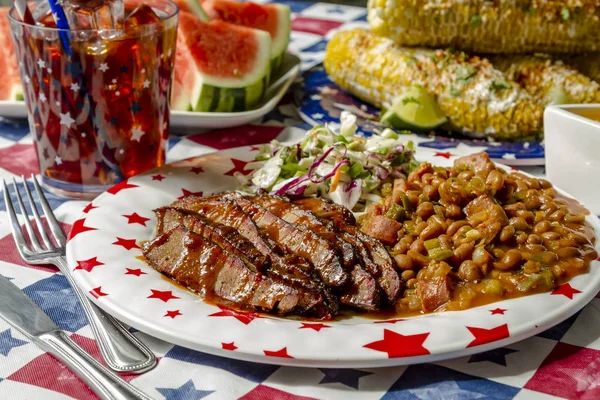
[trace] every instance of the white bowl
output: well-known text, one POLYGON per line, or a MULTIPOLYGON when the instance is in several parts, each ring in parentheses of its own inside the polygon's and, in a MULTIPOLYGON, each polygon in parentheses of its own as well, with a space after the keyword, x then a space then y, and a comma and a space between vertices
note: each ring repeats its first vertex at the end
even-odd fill
POLYGON ((560 105, 547 107, 544 116, 544 125, 546 168, 547 179, 552 183, 568 192, 580 200, 593 213, 600 216, 600 104, 582 104, 580 105, 560 105))

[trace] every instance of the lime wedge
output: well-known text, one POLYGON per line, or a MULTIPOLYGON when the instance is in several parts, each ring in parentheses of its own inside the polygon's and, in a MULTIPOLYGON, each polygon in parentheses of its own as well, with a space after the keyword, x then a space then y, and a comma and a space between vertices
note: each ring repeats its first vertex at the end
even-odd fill
POLYGON ((393 104, 383 115, 380 120, 381 123, 388 124, 397 129, 424 131, 433 129, 439 127, 447 121, 446 117, 435 100, 426 90, 419 86, 411 86, 408 90, 396 99, 393 104))
POLYGON ((548 105, 553 105, 568 104, 573 103, 569 96, 561 86, 553 86, 550 90, 547 95, 547 99, 546 100, 548 105))

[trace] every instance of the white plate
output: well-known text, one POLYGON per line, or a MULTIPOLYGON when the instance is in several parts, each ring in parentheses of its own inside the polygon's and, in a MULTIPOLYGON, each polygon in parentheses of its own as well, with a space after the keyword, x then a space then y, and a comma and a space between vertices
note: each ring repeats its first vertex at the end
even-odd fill
MULTIPOLYGON (((297 56, 287 53, 284 59, 280 70, 272 79, 272 85, 268 88, 263 102, 256 109, 240 112, 201 112, 171 111, 170 125, 171 130, 184 133, 191 131, 197 132, 198 129, 211 129, 224 128, 242 125, 259 119, 274 109, 300 72, 300 60, 297 56)), ((27 110, 24 101, 0 101, 0 116, 10 118, 27 118, 27 110)))
MULTIPOLYGON (((591 300, 600 289, 600 262, 593 261, 590 273, 578 276, 553 293, 546 293, 499 302, 467 310, 434 314, 400 320, 380 321, 358 317, 332 322, 305 322, 233 311, 205 303, 193 294, 172 284, 138 258, 141 252, 134 244, 152 238, 156 221, 152 209, 167 204, 186 193, 201 192, 205 195, 234 188, 237 183, 232 171, 243 171, 243 161, 250 161, 256 153, 251 147, 223 151, 172 164, 151 172, 132 178, 99 196, 74 225, 67 247, 68 261, 77 282, 97 305, 115 317, 144 332, 175 344, 220 356, 273 364, 319 367, 376 367, 429 362, 476 353, 507 345, 539 333, 568 318, 591 300)), ((417 159, 449 166, 453 160, 434 158, 432 152, 417 151, 417 159)), ((587 218, 599 234, 600 226, 595 216, 587 218)))

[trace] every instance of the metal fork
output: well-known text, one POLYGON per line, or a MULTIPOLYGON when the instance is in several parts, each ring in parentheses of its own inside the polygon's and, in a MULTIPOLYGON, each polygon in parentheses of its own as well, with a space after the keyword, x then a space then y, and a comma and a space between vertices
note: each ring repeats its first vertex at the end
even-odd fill
POLYGON ((76 294, 79 301, 83 308, 102 355, 108 366, 112 369, 119 372, 144 372, 156 366, 156 358, 152 351, 133 335, 118 321, 104 312, 90 301, 75 282, 66 261, 65 254, 66 238, 48 203, 36 178, 32 175, 33 183, 49 227, 56 244, 51 241, 45 227, 42 222, 32 195, 24 177, 21 177, 29 204, 32 211, 36 226, 44 245, 41 245, 34 231, 16 182, 13 177, 14 189, 21 213, 25 219, 25 229, 29 238, 30 246, 27 242, 17 216, 5 181, 3 180, 4 197, 14 239, 19 253, 25 262, 29 264, 51 264, 57 266, 66 278, 76 294))

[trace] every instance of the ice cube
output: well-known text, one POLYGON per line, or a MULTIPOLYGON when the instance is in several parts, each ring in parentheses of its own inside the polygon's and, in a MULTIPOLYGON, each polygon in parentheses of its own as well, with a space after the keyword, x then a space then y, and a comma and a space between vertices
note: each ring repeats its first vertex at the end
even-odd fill
POLYGON ((152 8, 147 3, 142 3, 133 10, 126 18, 123 25, 127 28, 135 27, 151 23, 160 22, 161 20, 156 14, 152 8))
POLYGON ((62 0, 62 6, 65 13, 71 30, 102 30, 121 29, 124 18, 124 5, 122 0, 62 0))

